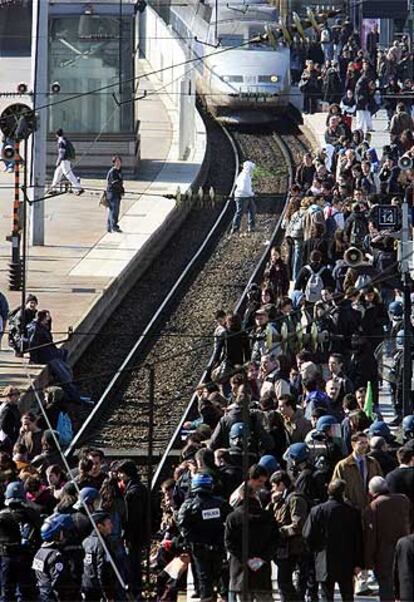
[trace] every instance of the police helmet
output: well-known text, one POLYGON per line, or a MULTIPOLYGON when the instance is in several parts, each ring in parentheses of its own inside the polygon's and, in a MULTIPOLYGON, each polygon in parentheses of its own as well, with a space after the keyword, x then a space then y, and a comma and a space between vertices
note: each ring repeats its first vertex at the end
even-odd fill
POLYGON ((281 468, 278 462, 274 456, 269 454, 270 455, 265 455, 261 457, 258 463, 261 466, 267 471, 268 475, 270 475, 281 468))
POLYGON ((197 473, 192 477, 191 484, 191 491, 193 492, 205 490, 207 491, 211 491, 213 487, 214 483, 213 477, 209 474, 197 473))
POLYGON ((399 330, 396 336, 396 343, 397 349, 403 349, 404 347, 404 339, 405 335, 404 330, 399 330))
POLYGON ((236 439, 242 439, 245 433, 248 434, 248 430, 244 422, 237 422, 232 425, 230 429, 229 436, 229 440, 236 439))
POLYGON ((287 461, 291 460, 293 462, 297 464, 305 461, 309 459, 310 455, 310 450, 308 446, 304 443, 298 442, 300 443, 295 443, 289 446, 283 456, 283 460, 287 461))
POLYGON ((402 426, 405 437, 412 438, 414 438, 414 415, 413 414, 405 416, 402 422, 402 426))
POLYGON ((326 416, 321 416, 317 421, 316 426, 316 430, 320 432, 325 432, 330 429, 331 426, 338 424, 338 420, 333 416, 329 415, 324 415, 326 416))
POLYGON ((369 436, 369 437, 378 436, 382 437, 386 440, 390 438, 391 433, 390 429, 387 424, 383 421, 375 420, 371 425, 368 432, 369 436))
POLYGON ((403 305, 401 301, 392 301, 389 305, 388 310, 391 316, 396 317, 402 317, 403 315, 403 305))
POLYGON ((56 537, 62 530, 66 530, 72 527, 73 523, 72 518, 70 514, 53 514, 46 519, 43 524, 40 531, 41 537, 43 541, 53 541, 56 537))
POLYGON ((84 503, 89 504, 93 503, 94 501, 98 499, 100 495, 98 490, 93 487, 85 487, 80 490, 79 495, 79 500, 75 503, 73 507, 78 510, 82 508, 84 503))
POLYGON ((5 505, 9 505, 16 501, 25 501, 25 492, 23 484, 21 481, 13 481, 8 484, 4 494, 5 500, 5 505))

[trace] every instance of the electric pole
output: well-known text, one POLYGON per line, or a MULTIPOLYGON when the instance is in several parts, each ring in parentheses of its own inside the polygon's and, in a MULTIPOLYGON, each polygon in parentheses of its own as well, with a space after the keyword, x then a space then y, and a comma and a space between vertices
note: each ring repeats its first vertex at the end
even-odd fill
MULTIPOLYGON (((32 9, 32 36, 31 59, 31 82, 33 93, 33 107, 37 115, 37 128, 31 139, 30 184, 28 191, 28 198, 33 201, 44 196, 46 169, 46 145, 48 126, 48 110, 45 106, 49 103, 48 83, 48 0, 33 0, 32 9)), ((30 240, 31 245, 44 246, 44 202, 35 202, 31 205, 30 240)))
POLYGON ((411 187, 407 185, 402 206, 401 254, 400 252, 401 266, 401 271, 403 279, 404 311, 404 337, 403 360, 403 417, 412 413, 411 400, 412 368, 412 334, 411 311, 411 288, 410 265, 410 259, 412 252, 412 246, 413 242, 410 236, 410 228, 408 218, 408 196, 411 191, 411 187))

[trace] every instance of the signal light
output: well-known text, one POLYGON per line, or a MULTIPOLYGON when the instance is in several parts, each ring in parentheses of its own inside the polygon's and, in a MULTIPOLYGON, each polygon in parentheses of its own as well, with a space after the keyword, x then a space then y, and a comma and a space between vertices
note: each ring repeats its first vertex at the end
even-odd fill
POLYGON ((61 86, 60 83, 56 81, 57 82, 53 82, 50 87, 51 94, 56 95, 54 94, 59 94, 61 90, 61 86))
POLYGON ((10 144, 6 144, 3 148, 2 153, 2 158, 7 160, 11 160, 14 159, 15 153, 15 149, 14 145, 10 144))
POLYGON ((9 290, 14 291, 21 291, 23 287, 23 273, 22 264, 19 260, 18 262, 13 262, 9 263, 9 290))
POLYGON ((27 94, 28 88, 27 84, 23 82, 22 82, 17 85, 17 90, 18 94, 24 95, 22 94, 27 94))

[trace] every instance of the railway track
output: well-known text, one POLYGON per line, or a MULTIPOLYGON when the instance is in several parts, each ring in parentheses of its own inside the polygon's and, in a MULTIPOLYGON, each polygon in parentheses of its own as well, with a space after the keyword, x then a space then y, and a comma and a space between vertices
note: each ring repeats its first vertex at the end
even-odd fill
MULTIPOLYGON (((205 224, 206 233, 189 261, 157 306, 153 300, 158 294, 157 284, 163 287, 172 277, 169 269, 172 253, 170 248, 159 263, 163 276, 158 276, 144 297, 141 283, 130 293, 117 311, 116 319, 111 318, 76 369, 76 376, 92 394, 99 391, 99 401, 76 435, 67 455, 83 444, 93 444, 105 449, 108 455, 121 454, 145 456, 148 444, 149 389, 148 364, 155 368, 155 389, 153 450, 158 467, 153 480, 156 485, 179 434, 181 425, 194 407, 193 391, 203 377, 211 355, 214 312, 220 307, 228 310, 242 307, 247 285, 253 280, 258 280, 264 267, 268 248, 281 231, 279 227, 293 163, 302 155, 306 147, 299 134, 288 130, 281 135, 269 127, 258 134, 250 131, 236 131, 224 134, 231 143, 234 168, 230 167, 229 147, 217 149, 213 178, 225 188, 224 175, 236 175, 238 162, 247 158, 256 162, 266 175, 259 175, 255 186, 259 196, 256 232, 243 236, 228 237, 227 233, 233 212, 232 202, 228 201, 211 223, 205 224), (153 313, 143 328, 143 314, 152 312, 146 306, 152 306, 153 313), (120 363, 121 348, 127 347, 127 339, 131 345, 120 363), (137 311, 134 300, 144 308, 137 311), (97 376, 90 377, 91 368, 97 376), (123 306, 126 315, 121 319, 123 306)), ((195 235, 189 228, 198 224, 194 215, 185 229, 193 239, 195 235)), ((205 217, 199 213, 198 223, 205 217)))

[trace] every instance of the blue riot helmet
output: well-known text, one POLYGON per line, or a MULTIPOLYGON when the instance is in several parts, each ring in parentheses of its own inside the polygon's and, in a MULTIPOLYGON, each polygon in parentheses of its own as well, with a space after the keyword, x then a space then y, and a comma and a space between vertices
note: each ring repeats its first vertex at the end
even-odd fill
POLYGON ((207 491, 209 492, 213 490, 214 482, 213 477, 209 474, 201 473, 197 473, 192 477, 191 484, 191 492, 203 491, 207 491))
POLYGON ((403 303, 400 301, 393 301, 389 304, 388 309, 388 311, 391 318, 401 318, 403 315, 403 303))
POLYGON ((391 437, 391 432, 389 427, 384 421, 376 420, 370 425, 368 433, 369 437, 378 436, 383 437, 387 441, 389 441, 391 437))
POLYGON ((229 438, 230 446, 235 447, 242 446, 243 442, 243 436, 249 437, 249 431, 248 427, 245 423, 241 422, 237 422, 231 426, 229 434, 229 438))
POLYGON ((323 433, 327 436, 334 438, 341 438, 341 432, 340 425, 335 417, 331 415, 326 415, 321 417, 317 420, 316 427, 316 431, 319 433, 323 433))
POLYGON ((283 459, 288 462, 290 461, 294 464, 299 464, 306 461, 310 458, 310 450, 308 446, 304 443, 295 443, 289 446, 283 455, 283 459))
POLYGON ((276 471, 280 469, 280 465, 276 459, 273 455, 268 454, 261 457, 258 463, 261 466, 266 470, 269 476, 275 472, 276 471))
POLYGON ((20 481, 13 481, 8 484, 6 488, 4 496, 5 500, 5 505, 7 506, 16 502, 22 502, 26 500, 26 496, 23 483, 20 481))
POLYGON ((41 528, 41 537, 43 541, 52 541, 56 539, 61 531, 69 530, 73 525, 73 520, 71 514, 53 514, 46 519, 43 524, 41 528))
POLYGON ((402 427, 405 439, 414 439, 414 415, 412 414, 410 415, 405 416, 402 422, 402 427))

